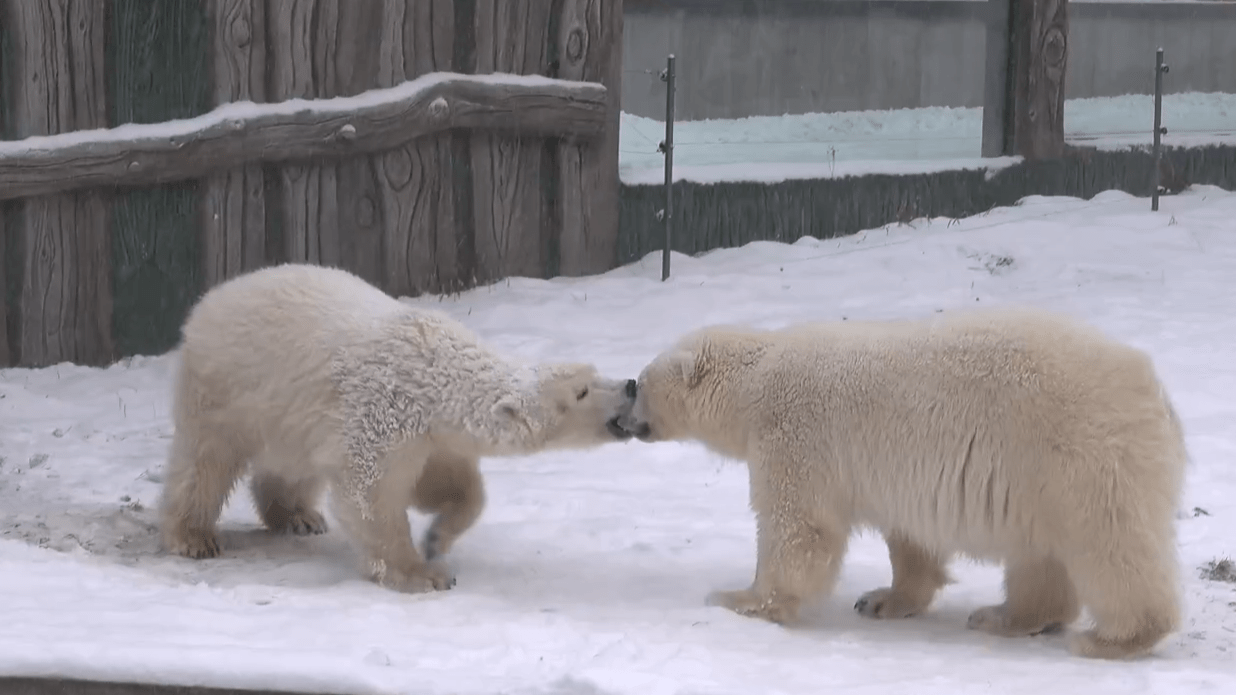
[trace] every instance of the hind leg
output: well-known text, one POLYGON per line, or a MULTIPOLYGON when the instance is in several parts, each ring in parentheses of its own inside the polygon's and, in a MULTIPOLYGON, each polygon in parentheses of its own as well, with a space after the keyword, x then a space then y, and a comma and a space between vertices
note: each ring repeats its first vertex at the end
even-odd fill
POLYGON ((949 580, 945 567, 944 559, 913 542, 904 534, 897 532, 885 534, 893 574, 892 586, 869 591, 859 598, 854 607, 859 614, 869 618, 894 619, 910 617, 925 611, 934 599, 937 593, 949 580))
POLYGON ((163 546, 169 552, 192 558, 210 558, 220 554, 215 529, 220 513, 237 480, 244 472, 246 458, 225 433, 206 432, 203 428, 181 423, 176 428, 166 469, 160 506, 160 523, 163 546))
POLYGON ((1005 569, 1006 600, 1002 605, 979 608, 969 616, 967 627, 1000 636, 1013 637, 1030 636, 1059 630, 1076 620, 1080 612, 1076 590, 1064 565, 1056 557, 1016 557, 1009 560, 1005 569))
POLYGON ((272 473, 256 472, 251 482, 251 491, 257 511, 267 528, 276 533, 290 533, 296 535, 320 534, 326 532, 328 526, 323 516, 317 509, 325 481, 319 477, 309 477, 298 480, 291 480, 272 473))
POLYGON ((1174 545, 1170 540, 1159 544, 1147 539, 1133 538, 1111 548, 1100 547, 1081 557, 1070 559, 1070 570, 1076 579, 1080 596, 1094 618, 1095 627, 1074 636, 1070 643, 1070 650, 1078 656, 1107 659, 1122 659, 1140 656, 1149 652, 1165 637, 1179 628, 1181 620, 1174 545))
POLYGON ((475 523, 482 513, 485 503, 484 486, 477 459, 461 457, 448 454, 435 454, 429 458, 413 493, 413 506, 422 512, 436 515, 425 535, 423 544, 425 559, 432 560, 447 553, 457 539, 475 523))

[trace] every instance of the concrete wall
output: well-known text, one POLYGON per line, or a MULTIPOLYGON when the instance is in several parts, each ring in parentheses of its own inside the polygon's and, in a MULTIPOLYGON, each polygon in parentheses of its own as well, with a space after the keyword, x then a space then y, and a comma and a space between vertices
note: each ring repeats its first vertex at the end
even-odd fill
MULTIPOLYGON (((984 84, 986 24, 991 5, 981 0, 625 0, 623 111, 664 119, 664 85, 652 73, 664 69, 666 54, 675 53, 678 85, 675 114, 679 120, 931 106, 982 106, 984 84)), ((1069 58, 1065 92, 1069 98, 1153 92, 1154 50, 1163 47, 1171 69, 1165 80, 1165 91, 1218 91, 1236 93, 1236 2, 1083 2, 1069 1, 1069 58)))

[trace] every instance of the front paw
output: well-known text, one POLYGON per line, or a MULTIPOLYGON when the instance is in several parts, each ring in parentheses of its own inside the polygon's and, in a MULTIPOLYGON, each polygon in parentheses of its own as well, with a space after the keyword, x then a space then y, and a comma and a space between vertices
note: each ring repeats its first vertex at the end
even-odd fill
POLYGON ((168 552, 177 555, 192 559, 205 559, 218 557, 220 553, 220 547, 214 531, 192 531, 180 530, 174 533, 165 534, 163 545, 168 552))
POLYGON ((855 604, 854 608, 861 616, 874 619, 900 619, 912 617, 922 612, 925 607, 919 602, 911 600, 904 595, 896 593, 889 586, 870 591, 862 595, 855 604))
POLYGON ((404 568, 392 568, 379 561, 371 564, 371 579, 380 586, 403 593, 425 593, 452 589, 456 583, 455 575, 441 564, 429 562, 404 568))
POLYGON ((793 598, 759 593, 752 589, 730 591, 714 591, 708 595, 706 601, 707 605, 723 607, 744 616, 762 619, 780 625, 786 625, 794 622, 798 616, 799 601, 793 598))
POLYGON ((288 520, 287 529, 291 534, 301 536, 325 534, 329 528, 324 517, 320 512, 310 509, 305 509, 293 513, 288 520))

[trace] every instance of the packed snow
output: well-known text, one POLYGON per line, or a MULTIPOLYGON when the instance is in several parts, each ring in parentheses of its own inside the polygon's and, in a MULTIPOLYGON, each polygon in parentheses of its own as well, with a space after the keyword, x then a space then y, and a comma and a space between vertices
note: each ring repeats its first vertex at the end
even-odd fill
MULTIPOLYGON (((981 158, 982 108, 932 107, 881 111, 862 111, 674 122, 674 179, 708 183, 731 180, 758 181, 804 178, 826 178, 873 173, 931 173, 952 169, 994 169, 1009 165, 1015 158, 981 158), (777 162, 777 169, 756 165, 777 162)), ((1066 100, 1065 106, 1066 140, 1075 145, 1114 150, 1153 142, 1153 95, 1129 95, 1066 100)), ((1188 92, 1163 96, 1162 124, 1169 129, 1162 142, 1168 146, 1192 146, 1215 143, 1236 144, 1236 94, 1188 92)), ((664 161, 656 146, 665 138, 665 122, 624 113, 621 118, 620 167, 622 180, 629 184, 655 184, 664 182, 664 161)))
MULTIPOLYGON (((344 693, 694 695, 846 693, 1072 693, 1105 694, 1225 692, 1236 683, 1236 585, 1201 577, 1205 564, 1236 554, 1236 299, 1236 194, 1202 186, 1162 200, 1162 211, 1151 213, 1148 200, 1110 191, 1089 200, 1035 197, 967 219, 921 219, 838 239, 754 244, 693 257, 674 255, 670 281, 661 283, 658 254, 596 277, 552 280, 515 279, 457 295, 404 300, 445 309, 501 349, 536 359, 587 359, 612 376, 632 376, 682 332, 712 322, 744 322, 771 328, 795 321, 912 317, 976 306, 1030 304, 1075 314, 1152 354, 1186 425, 1192 460, 1177 525, 1187 603, 1185 627, 1147 660, 1114 664, 1071 657, 1061 635, 1004 640, 964 629, 969 610, 1001 599, 999 568, 956 562, 955 578, 926 615, 906 621, 874 622, 856 616, 851 605, 863 591, 889 583, 891 573, 883 543, 870 533, 854 540, 836 593, 800 627, 786 629, 703 605, 708 590, 746 586, 754 570, 755 548, 745 469, 690 444, 611 444, 591 451, 483 461, 490 501, 486 513, 448 557, 459 577, 455 590, 427 595, 401 595, 362 581, 350 547, 338 531, 311 538, 272 536, 260 528, 246 489, 238 489, 222 519, 223 557, 195 562, 159 553, 154 525, 162 465, 171 433, 168 411, 172 355, 129 359, 103 370, 72 365, 0 372, 0 673, 344 693)), ((415 534, 427 521, 413 512, 415 534)))

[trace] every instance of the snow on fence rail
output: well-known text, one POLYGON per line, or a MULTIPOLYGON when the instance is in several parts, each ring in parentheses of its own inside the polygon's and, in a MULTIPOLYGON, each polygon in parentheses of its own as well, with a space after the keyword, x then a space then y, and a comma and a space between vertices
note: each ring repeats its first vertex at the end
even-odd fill
POLYGON ((0 201, 100 186, 130 186, 159 184, 195 178, 251 163, 301 162, 317 158, 370 154, 398 147, 421 137, 455 129, 479 129, 517 133, 525 137, 567 137, 580 140, 600 138, 607 124, 606 87, 596 83, 567 81, 536 76, 430 73, 391 88, 371 90, 355 96, 313 100, 293 99, 276 103, 231 102, 199 117, 146 125, 128 124, 109 129, 86 130, 0 142, 0 201))

